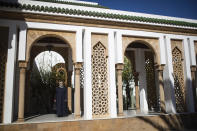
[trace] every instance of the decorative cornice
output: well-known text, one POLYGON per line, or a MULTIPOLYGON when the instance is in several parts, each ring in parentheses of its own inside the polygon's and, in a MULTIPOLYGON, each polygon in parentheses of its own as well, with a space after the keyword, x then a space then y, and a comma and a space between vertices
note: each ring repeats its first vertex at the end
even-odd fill
POLYGON ((25 4, 16 3, 0 2, 0 7, 14 8, 32 11, 39 11, 52 13, 56 13, 73 15, 90 16, 104 18, 117 19, 122 20, 133 21, 150 23, 163 24, 173 25, 178 26, 192 27, 196 27, 197 29, 197 23, 186 22, 184 21, 170 20, 164 19, 152 18, 137 16, 126 15, 109 13, 105 13, 93 11, 88 11, 76 9, 62 8, 52 7, 35 5, 25 4))

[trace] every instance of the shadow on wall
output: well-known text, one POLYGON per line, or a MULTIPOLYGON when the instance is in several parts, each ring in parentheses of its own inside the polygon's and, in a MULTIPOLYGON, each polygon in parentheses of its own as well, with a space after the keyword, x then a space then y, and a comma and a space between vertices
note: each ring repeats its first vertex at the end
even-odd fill
MULTIPOLYGON (((141 120, 146 123, 148 124, 157 130, 178 130, 193 129, 197 129, 197 113, 191 113, 191 108, 193 108, 192 104, 193 104, 192 98, 193 94, 191 89, 187 89, 186 92, 186 104, 190 109, 189 111, 187 107, 187 109, 185 113, 162 115, 158 115, 159 119, 155 119, 154 117, 137 117, 137 119, 141 120), (191 95, 188 94, 192 94, 192 96, 191 95)), ((166 92, 165 93, 165 101, 169 102, 170 100, 171 102, 170 97, 172 97, 174 91, 173 90, 172 85, 173 85, 171 81, 169 80, 165 80, 167 81, 164 81, 166 86, 164 87, 166 88, 165 91, 169 90, 171 91, 170 93, 166 92)), ((192 87, 191 84, 191 80, 189 80, 187 79, 185 83, 187 84, 187 87, 192 87)), ((176 104, 175 102, 171 104, 175 107, 173 108, 176 109, 174 104, 176 104)))
MULTIPOLYGON (((172 81, 169 79, 164 79, 164 87, 163 85, 164 89, 164 94, 166 103, 165 104, 166 109, 167 108, 166 112, 174 112, 173 109, 175 110, 176 108, 175 95, 175 91, 174 90, 172 81)), ((159 80, 160 84, 162 84, 161 80, 160 82, 159 80)), ((164 109, 163 109, 161 110, 166 110, 164 109)))

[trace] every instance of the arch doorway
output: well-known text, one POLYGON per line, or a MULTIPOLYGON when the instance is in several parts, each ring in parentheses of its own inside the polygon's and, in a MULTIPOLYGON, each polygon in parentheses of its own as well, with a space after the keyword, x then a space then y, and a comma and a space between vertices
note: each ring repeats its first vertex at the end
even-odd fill
POLYGON ((123 108, 127 113, 129 109, 130 110, 135 111, 133 112, 139 111, 144 113, 160 111, 159 98, 158 81, 158 77, 155 68, 156 60, 156 56, 153 49, 147 43, 139 41, 134 41, 128 45, 125 51, 123 75, 123 108))
POLYGON ((31 48, 29 63, 29 69, 27 70, 26 77, 25 103, 25 117, 38 116, 36 115, 53 114, 55 117, 56 109, 56 102, 55 98, 56 92, 56 87, 58 87, 58 81, 63 81, 66 88, 66 94, 67 100, 65 106, 66 115, 68 116, 74 112, 74 84, 72 79, 73 75, 73 71, 72 50, 68 43, 61 39, 53 36, 48 36, 40 38, 35 42, 31 48))

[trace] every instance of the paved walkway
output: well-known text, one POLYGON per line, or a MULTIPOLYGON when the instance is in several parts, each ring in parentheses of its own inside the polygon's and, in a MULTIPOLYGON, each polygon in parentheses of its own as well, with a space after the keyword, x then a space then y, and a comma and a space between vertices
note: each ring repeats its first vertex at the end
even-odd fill
MULTIPOLYGON (((44 114, 46 115, 42 115, 34 117, 25 121, 25 123, 35 123, 39 122, 37 123, 48 122, 57 122, 66 121, 70 121, 77 120, 75 119, 74 118, 74 114, 71 114, 67 116, 61 117, 57 117, 56 114, 44 114)), ((80 119, 76 119, 78 120, 82 119, 84 118, 80 118, 80 119)))
MULTIPOLYGON (((57 117, 56 114, 44 114, 46 115, 42 115, 34 117, 25 121, 25 123, 35 123, 50 122, 54 122, 69 121, 73 121, 82 120, 84 119, 83 116, 81 118, 77 119, 74 118, 74 114, 71 114, 67 116, 63 117, 57 117)), ((134 117, 139 116, 152 116, 159 115, 162 113, 151 113, 151 112, 147 114, 144 114, 140 112, 136 112, 135 110, 125 110, 124 112, 124 116, 117 117, 120 118, 134 117)))

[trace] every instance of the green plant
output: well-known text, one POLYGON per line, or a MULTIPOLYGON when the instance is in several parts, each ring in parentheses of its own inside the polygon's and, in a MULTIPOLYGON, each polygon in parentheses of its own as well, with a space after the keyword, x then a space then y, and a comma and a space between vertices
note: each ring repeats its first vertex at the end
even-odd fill
POLYGON ((123 84, 126 88, 126 97, 124 103, 125 104, 127 105, 124 105, 125 109, 128 109, 128 107, 131 107, 131 101, 132 103, 131 98, 131 93, 132 91, 130 87, 129 88, 130 84, 134 78, 133 73, 133 69, 132 71, 133 67, 132 69, 132 64, 129 59, 127 59, 126 55, 124 58, 124 67, 122 75, 123 84))

